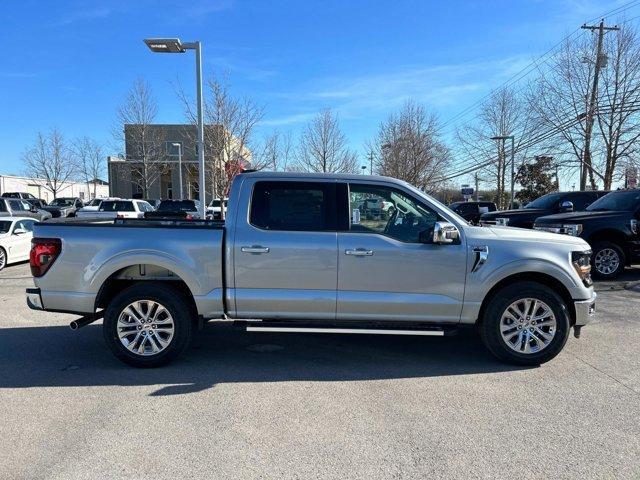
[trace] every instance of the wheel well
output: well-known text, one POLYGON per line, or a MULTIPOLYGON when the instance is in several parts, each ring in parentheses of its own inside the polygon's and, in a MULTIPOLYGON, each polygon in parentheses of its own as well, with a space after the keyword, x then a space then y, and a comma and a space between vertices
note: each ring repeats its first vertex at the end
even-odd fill
POLYGON ((523 272, 506 277, 493 286, 484 299, 481 306, 479 314, 479 321, 482 321, 483 316, 489 302, 500 290, 516 282, 523 281, 530 281, 539 283, 550 288, 562 298, 566 305, 570 318, 571 326, 575 323, 576 314, 574 302, 568 289, 557 279, 549 275, 538 272, 523 272))
POLYGON ((625 238, 623 234, 617 230, 611 229, 597 231, 589 236, 587 240, 589 244, 593 245, 593 243, 601 241, 605 241, 614 243, 624 250, 625 238))
POLYGON ((142 282, 150 282, 161 283, 174 289, 182 294, 188 300, 196 311, 196 306, 193 296, 187 284, 177 275, 173 272, 153 265, 143 264, 129 266, 116 271, 105 280, 97 294, 95 302, 95 309, 101 308, 105 308, 114 297, 121 291, 135 284, 142 282))

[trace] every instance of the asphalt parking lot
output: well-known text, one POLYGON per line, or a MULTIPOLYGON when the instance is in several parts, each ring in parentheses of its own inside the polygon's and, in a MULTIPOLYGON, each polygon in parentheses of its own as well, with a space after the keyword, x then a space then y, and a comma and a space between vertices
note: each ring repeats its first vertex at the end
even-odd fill
POLYGON ((0 479, 190 478, 341 479, 406 478, 640 478, 640 290, 624 289, 640 281, 640 268, 629 270, 621 281, 599 285, 598 318, 553 361, 538 368, 516 368, 499 363, 488 354, 473 334, 447 338, 244 333, 229 325, 207 325, 185 357, 165 368, 141 371, 124 366, 107 351, 98 324, 73 332, 67 327, 73 316, 29 311, 24 302, 24 288, 32 285, 27 264, 22 264, 0 271, 0 479))

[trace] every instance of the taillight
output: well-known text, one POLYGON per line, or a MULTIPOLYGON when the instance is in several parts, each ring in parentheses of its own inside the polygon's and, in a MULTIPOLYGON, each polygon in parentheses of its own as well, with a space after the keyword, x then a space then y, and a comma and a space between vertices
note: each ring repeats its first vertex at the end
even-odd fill
POLYGON ((193 216, 191 214, 187 214, 186 216, 186 220, 193 220, 193 216))
POLYGON ((44 275, 54 262, 60 253, 61 251, 61 243, 60 239, 54 238, 33 238, 30 254, 30 266, 31 272, 34 277, 40 277, 44 275))

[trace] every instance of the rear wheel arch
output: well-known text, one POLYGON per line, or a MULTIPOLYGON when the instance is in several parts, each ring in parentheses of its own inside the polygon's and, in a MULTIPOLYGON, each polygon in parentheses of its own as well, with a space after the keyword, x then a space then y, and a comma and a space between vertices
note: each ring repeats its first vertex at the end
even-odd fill
POLYGON ((197 312, 196 306, 193 294, 186 282, 178 275, 171 271, 167 270, 171 275, 171 279, 165 279, 161 280, 153 277, 144 278, 141 276, 133 276, 125 277, 125 273, 146 266, 161 268, 153 265, 145 264, 133 264, 119 269, 110 275, 102 284, 99 289, 95 299, 94 310, 101 308, 106 308, 111 300, 112 300, 123 290, 137 284, 156 285, 162 285, 171 288, 184 296, 190 306, 197 312))
POLYGON ((596 231, 587 237, 586 241, 592 246, 596 243, 604 241, 613 243, 617 245, 624 251, 625 237, 623 233, 617 230, 613 229, 603 229, 596 231))

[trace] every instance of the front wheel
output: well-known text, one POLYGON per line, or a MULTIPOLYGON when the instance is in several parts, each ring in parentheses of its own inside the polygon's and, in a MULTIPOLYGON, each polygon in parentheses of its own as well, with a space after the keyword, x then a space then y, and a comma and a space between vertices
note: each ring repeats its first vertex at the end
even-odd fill
POLYGON ((7 258, 5 250, 1 247, 0 248, 0 271, 4 269, 7 263, 7 258))
POLYGON ((592 265, 594 277, 607 280, 616 278, 623 272, 625 264, 625 258, 623 250, 616 244, 609 242, 598 242, 593 246, 592 265))
POLYGON ((497 292, 489 302, 480 321, 480 333, 483 343, 497 358, 508 363, 531 366, 544 363, 554 358, 562 350, 568 338, 570 329, 569 317, 565 303, 552 289, 536 282, 523 281, 511 285, 497 292))
POLYGON ((190 341, 193 311, 186 299, 181 293, 167 286, 156 283, 133 285, 116 296, 110 303, 106 310, 103 325, 104 338, 111 351, 122 361, 135 367, 156 367, 170 362, 186 349, 190 341))

